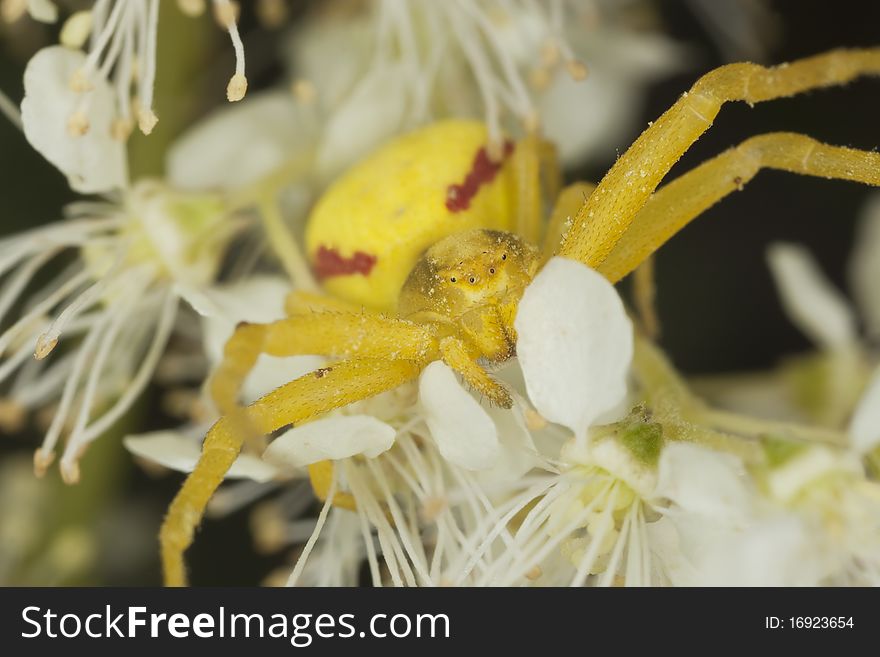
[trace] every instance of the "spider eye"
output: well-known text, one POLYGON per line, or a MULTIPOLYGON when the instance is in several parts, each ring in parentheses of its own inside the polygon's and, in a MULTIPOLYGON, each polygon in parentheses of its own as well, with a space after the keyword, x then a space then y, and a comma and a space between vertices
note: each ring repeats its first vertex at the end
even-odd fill
POLYGON ((489 271, 490 274, 495 274, 495 268, 490 268, 489 271))
POLYGON ((451 283, 456 283, 457 281, 456 277, 452 277, 449 279, 451 283))
POLYGON ((475 276, 474 278, 473 276, 469 278, 469 282, 472 284, 474 284, 476 281, 475 276))
POLYGON ((506 254, 502 254, 501 259, 503 261, 507 259, 507 254, 505 253, 506 254))

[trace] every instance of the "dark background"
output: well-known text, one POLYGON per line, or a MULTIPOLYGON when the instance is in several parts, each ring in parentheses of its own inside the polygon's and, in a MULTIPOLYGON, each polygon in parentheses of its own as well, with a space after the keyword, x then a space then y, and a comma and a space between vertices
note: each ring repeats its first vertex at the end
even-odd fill
MULTIPOLYGON (((764 171, 746 187, 706 213, 660 250, 657 264, 662 342, 678 367, 689 375, 766 368, 810 346, 782 314, 764 259, 765 247, 773 240, 797 241, 807 245, 833 280, 845 289, 846 262, 852 246, 854 223, 870 191, 856 184, 764 171)), ((880 146, 880 80, 868 79, 837 88, 749 107, 743 104, 727 104, 711 129, 675 167, 674 176, 754 134, 777 130, 798 131, 829 143, 873 150, 880 146)), ((766 46, 765 63, 778 63, 842 46, 868 46, 880 43, 880 2, 791 0, 768 3, 775 35, 766 46)), ((30 149, 16 129, 0 119, 0 234, 59 218, 63 204, 72 199, 62 176, 30 149)), ((221 521, 206 521, 187 561, 193 565, 192 581, 197 584, 254 584, 289 555, 253 558, 245 511, 221 521)), ((641 121, 618 147, 621 153, 649 120, 656 118, 705 71, 726 61, 719 46, 685 2, 669 0, 658 3, 666 33, 696 49, 692 68, 653 85, 641 121)), ((181 482, 178 474, 152 481, 124 458, 115 460, 121 471, 109 506, 147 508, 146 522, 155 522, 181 482)), ((246 13, 244 27, 252 88, 272 82, 280 71, 271 62, 276 36, 248 32, 253 22, 246 13)), ((15 40, 8 32, 0 35, 0 87, 16 101, 21 98, 21 74, 25 60, 16 51, 15 40)), ((221 89, 231 67, 228 42, 216 37, 205 57, 206 69, 195 87, 221 89)), ((102 572, 84 583, 130 584, 159 582, 158 561, 151 556, 134 572, 119 574, 102 572)), ((2 439, 0 457, 33 450, 40 437, 34 433, 2 439)), ((155 390, 144 401, 140 410, 151 429, 175 425, 159 411, 155 390)), ((617 155, 610 151, 577 176, 598 180, 617 155)), ((200 97, 200 104, 212 104, 217 93, 200 97)))

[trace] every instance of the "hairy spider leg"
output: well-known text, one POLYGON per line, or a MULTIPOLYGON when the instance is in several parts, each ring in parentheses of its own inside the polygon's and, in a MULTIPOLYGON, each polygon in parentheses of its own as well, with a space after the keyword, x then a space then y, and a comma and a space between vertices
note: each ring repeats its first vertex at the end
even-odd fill
POLYGON ((376 314, 374 311, 323 293, 300 290, 294 290, 286 296, 284 303, 285 315, 289 316, 321 312, 339 312, 376 314))
POLYGON ((557 151, 553 144, 540 138, 534 130, 529 132, 517 144, 511 159, 514 175, 513 181, 515 188, 513 192, 516 199, 516 215, 514 227, 517 234, 531 244, 540 244, 546 233, 544 203, 546 199, 555 199, 560 192, 562 176, 557 151))
MULTIPOLYGON (((438 356, 438 346, 431 327, 375 314, 314 313, 287 318, 268 324, 241 324, 225 346, 223 362, 211 378, 209 389, 223 417, 211 428, 204 442, 200 459, 173 502, 159 533, 167 584, 182 585, 185 581, 182 553, 191 544, 194 528, 198 525, 208 501, 237 457, 245 440, 254 435, 264 436, 281 427, 303 422, 345 405, 396 387, 416 377, 426 363, 438 356), (317 370, 275 390, 248 407, 239 407, 238 396, 242 383, 261 353, 278 356, 318 354, 351 359, 317 370)), ((332 481, 332 467, 322 463, 309 470, 317 495, 326 494, 332 481)), ((350 508, 354 502, 344 493, 339 493, 338 504, 350 508)))
POLYGON ((875 186, 880 185, 880 154, 824 144, 804 135, 793 133, 769 133, 754 137, 702 164, 664 186, 649 199, 635 217, 628 230, 597 269, 613 283, 623 278, 693 219, 730 193, 741 188, 763 168, 777 169, 810 176, 856 181, 875 186))
POLYGON ((813 89, 842 84, 862 75, 880 74, 880 48, 869 49, 837 50, 771 68, 749 63, 727 64, 704 75, 654 123, 650 125, 610 169, 579 211, 558 253, 598 269, 617 243, 627 231, 636 215, 677 160, 709 128, 724 102, 744 101, 750 104, 790 96, 813 89))
POLYGON ((492 403, 505 408, 511 408, 513 403, 511 395, 503 385, 495 381, 476 361, 481 355, 474 349, 469 347, 464 341, 454 336, 449 336, 441 339, 440 348, 442 359, 449 367, 458 372, 473 389, 489 399, 492 403))
POLYGON ((524 138, 517 143, 515 150, 511 159, 515 174, 513 179, 515 183, 516 209, 515 229, 518 234, 532 244, 538 243, 542 232, 542 199, 540 141, 535 131, 529 131, 524 138))
POLYGON ((634 271, 633 284, 633 301, 641 329, 648 339, 655 340, 660 336, 660 322, 656 307, 657 288, 656 284, 655 259, 653 255, 649 255, 641 261, 634 271))
MULTIPOLYGON (((359 358, 336 363, 331 367, 307 374, 276 389, 244 409, 248 422, 265 435, 288 425, 297 425, 349 404, 395 388, 417 377, 425 363, 415 361, 359 358)), ((228 417, 224 416, 214 424, 206 436, 199 461, 171 504, 160 532, 160 543, 165 582, 169 586, 183 586, 186 582, 183 554, 192 542, 195 529, 199 523, 210 498, 237 457, 242 445, 242 439, 228 417)))
POLYGON ((585 202, 597 187, 593 182, 577 181, 563 188, 556 197, 548 222, 541 253, 541 264, 548 260, 556 253, 571 222, 585 202))

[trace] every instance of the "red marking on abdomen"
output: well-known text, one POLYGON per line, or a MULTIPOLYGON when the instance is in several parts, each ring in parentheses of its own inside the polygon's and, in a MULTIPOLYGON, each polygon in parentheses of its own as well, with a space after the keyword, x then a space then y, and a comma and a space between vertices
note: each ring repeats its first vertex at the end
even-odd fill
POLYGON ((335 249, 320 245, 315 254, 314 271, 319 280, 339 276, 356 274, 369 275, 378 260, 377 256, 360 251, 356 251, 351 257, 344 257, 335 249))
POLYGON ((452 184, 448 186, 445 205, 450 212, 458 212, 468 209, 471 201, 482 185, 491 183, 501 168, 506 158, 513 152, 514 146, 512 142, 505 141, 502 159, 498 162, 493 162, 489 157, 485 147, 479 149, 474 159, 471 169, 461 184, 452 184))

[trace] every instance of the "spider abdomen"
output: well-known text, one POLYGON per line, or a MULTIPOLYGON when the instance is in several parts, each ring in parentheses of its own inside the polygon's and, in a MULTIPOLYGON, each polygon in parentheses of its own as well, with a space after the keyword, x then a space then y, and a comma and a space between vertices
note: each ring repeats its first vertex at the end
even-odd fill
POLYGON ((428 247, 450 235, 476 228, 511 230, 514 219, 515 183, 510 157, 515 147, 512 142, 505 142, 500 159, 493 159, 488 155, 486 127, 475 121, 445 121, 433 124, 393 140, 347 172, 326 191, 313 210, 306 231, 306 247, 313 270, 328 292, 343 299, 378 310, 393 310, 404 282, 418 259, 428 247))

